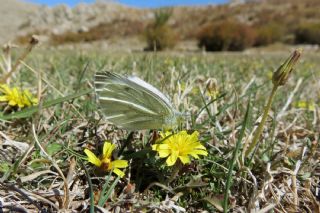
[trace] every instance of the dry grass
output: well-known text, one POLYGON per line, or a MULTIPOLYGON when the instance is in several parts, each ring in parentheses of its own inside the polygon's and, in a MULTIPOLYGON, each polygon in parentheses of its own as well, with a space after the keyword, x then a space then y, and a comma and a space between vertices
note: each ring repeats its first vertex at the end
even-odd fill
MULTIPOLYGON (((82 212, 89 211, 90 202, 95 204, 96 211, 103 208, 114 212, 133 211, 169 212, 176 208, 187 212, 222 211, 222 204, 229 165, 242 127, 245 127, 244 136, 240 141, 240 153, 231 176, 232 184, 227 202, 233 211, 288 212, 319 212, 319 162, 320 158, 319 141, 319 108, 320 98, 318 81, 320 73, 319 54, 305 54, 286 85, 279 89, 257 148, 251 160, 243 157, 244 143, 252 141, 252 134, 257 126, 264 105, 271 88, 270 72, 279 66, 288 54, 247 55, 243 54, 141 54, 109 54, 96 51, 92 52, 63 51, 39 49, 30 55, 11 79, 11 83, 39 91, 40 105, 29 109, 19 110, 14 113, 2 113, 0 131, 1 142, 0 157, 1 163, 0 202, 4 211, 37 212, 41 211, 52 212, 65 211, 82 212), (97 109, 92 91, 92 76, 96 70, 108 70, 125 74, 135 73, 143 79, 153 84, 170 96, 178 110, 191 112, 191 118, 183 128, 200 131, 200 140, 207 148, 209 155, 182 167, 177 178, 170 182, 168 181, 173 171, 156 158, 150 148, 157 131, 128 132, 117 128, 103 119, 97 109), (106 139, 114 142, 118 148, 118 155, 130 161, 130 167, 126 171, 126 176, 113 187, 115 176, 106 181, 107 174, 99 173, 92 165, 85 162, 83 150, 87 148, 99 153, 102 144, 106 139), (110 196, 104 206, 96 206, 104 182, 109 182, 110 196), (295 103, 302 100, 314 103, 315 109, 297 108, 295 103), (208 91, 214 88, 219 91, 216 101, 208 91), (248 117, 244 118, 249 105, 248 117)), ((13 59, 17 58, 20 52, 15 52, 13 59)))

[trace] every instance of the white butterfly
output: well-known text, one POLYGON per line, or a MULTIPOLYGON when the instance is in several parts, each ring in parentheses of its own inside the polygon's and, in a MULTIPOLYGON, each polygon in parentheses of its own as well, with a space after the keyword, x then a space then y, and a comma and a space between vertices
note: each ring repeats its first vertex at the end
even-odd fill
POLYGON ((167 97, 157 89, 151 85, 137 77, 125 77, 121 75, 109 72, 100 72, 95 74, 95 91, 99 100, 101 109, 107 120, 120 127, 126 129, 131 130, 154 129, 158 129, 162 128, 167 129, 175 128, 183 118, 182 114, 175 110, 167 97))

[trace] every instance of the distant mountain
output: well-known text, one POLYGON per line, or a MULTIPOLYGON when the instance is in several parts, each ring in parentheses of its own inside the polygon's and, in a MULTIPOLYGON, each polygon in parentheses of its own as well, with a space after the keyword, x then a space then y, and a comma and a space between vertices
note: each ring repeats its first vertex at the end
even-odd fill
POLYGON ((55 7, 48 7, 44 6, 39 8, 39 10, 35 13, 33 17, 26 20, 23 25, 22 29, 28 30, 33 29, 39 31, 49 31, 55 34, 61 34, 65 32, 71 31, 72 32, 85 31, 100 24, 112 23, 116 21, 131 20, 131 21, 138 20, 144 21, 148 17, 146 16, 152 17, 152 13, 148 14, 143 10, 132 8, 117 3, 104 1, 97 1, 96 3, 90 4, 81 3, 73 8, 71 8, 65 5, 59 5, 55 7))

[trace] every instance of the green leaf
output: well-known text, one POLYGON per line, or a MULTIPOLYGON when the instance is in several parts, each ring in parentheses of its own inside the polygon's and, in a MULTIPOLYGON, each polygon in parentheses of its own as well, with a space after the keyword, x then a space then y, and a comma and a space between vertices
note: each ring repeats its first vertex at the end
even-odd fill
POLYGON ((309 172, 306 172, 302 174, 298 177, 300 178, 298 179, 305 180, 311 177, 313 175, 309 172))
POLYGON ((61 144, 57 143, 52 143, 48 145, 47 148, 47 153, 51 156, 56 153, 60 151, 61 149, 62 151, 63 146, 61 144))
POLYGON ((262 161, 266 163, 270 161, 270 160, 269 156, 265 153, 264 153, 261 158, 262 161))
POLYGON ((0 171, 1 173, 5 173, 9 171, 11 166, 12 165, 6 162, 2 162, 0 165, 0 171))

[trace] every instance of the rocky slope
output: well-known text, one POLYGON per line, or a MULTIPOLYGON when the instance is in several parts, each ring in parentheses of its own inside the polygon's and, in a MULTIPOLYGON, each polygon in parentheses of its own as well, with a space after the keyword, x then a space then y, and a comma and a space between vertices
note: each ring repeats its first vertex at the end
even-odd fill
POLYGON ((21 31, 20 27, 25 23, 25 21, 31 18, 32 14, 36 13, 39 9, 39 6, 25 2, 16 0, 0 0, 0 44, 4 44, 3 43, 14 39, 21 31))
MULTIPOLYGON (((72 41, 72 37, 86 36, 84 41, 105 40, 110 38, 115 39, 122 39, 141 35, 145 26, 153 19, 154 10, 133 8, 110 1, 98 1, 93 4, 80 4, 73 8, 63 5, 57 6, 52 8, 33 4, 16 0, 0 0, 0 44, 16 36, 20 36, 27 38, 31 33, 39 34, 48 40, 56 38, 63 43, 65 37, 72 41)), ((320 0, 283 0, 279 1, 275 0, 239 0, 230 2, 229 4, 216 6, 213 5, 193 7, 177 7, 173 8, 173 15, 170 20, 170 24, 178 33, 182 40, 194 39, 199 29, 209 23, 232 18, 248 24, 258 26, 270 22, 275 22, 280 23, 288 29, 292 28, 304 21, 320 22, 320 0)), ((75 38, 75 42, 84 40, 75 38)))

